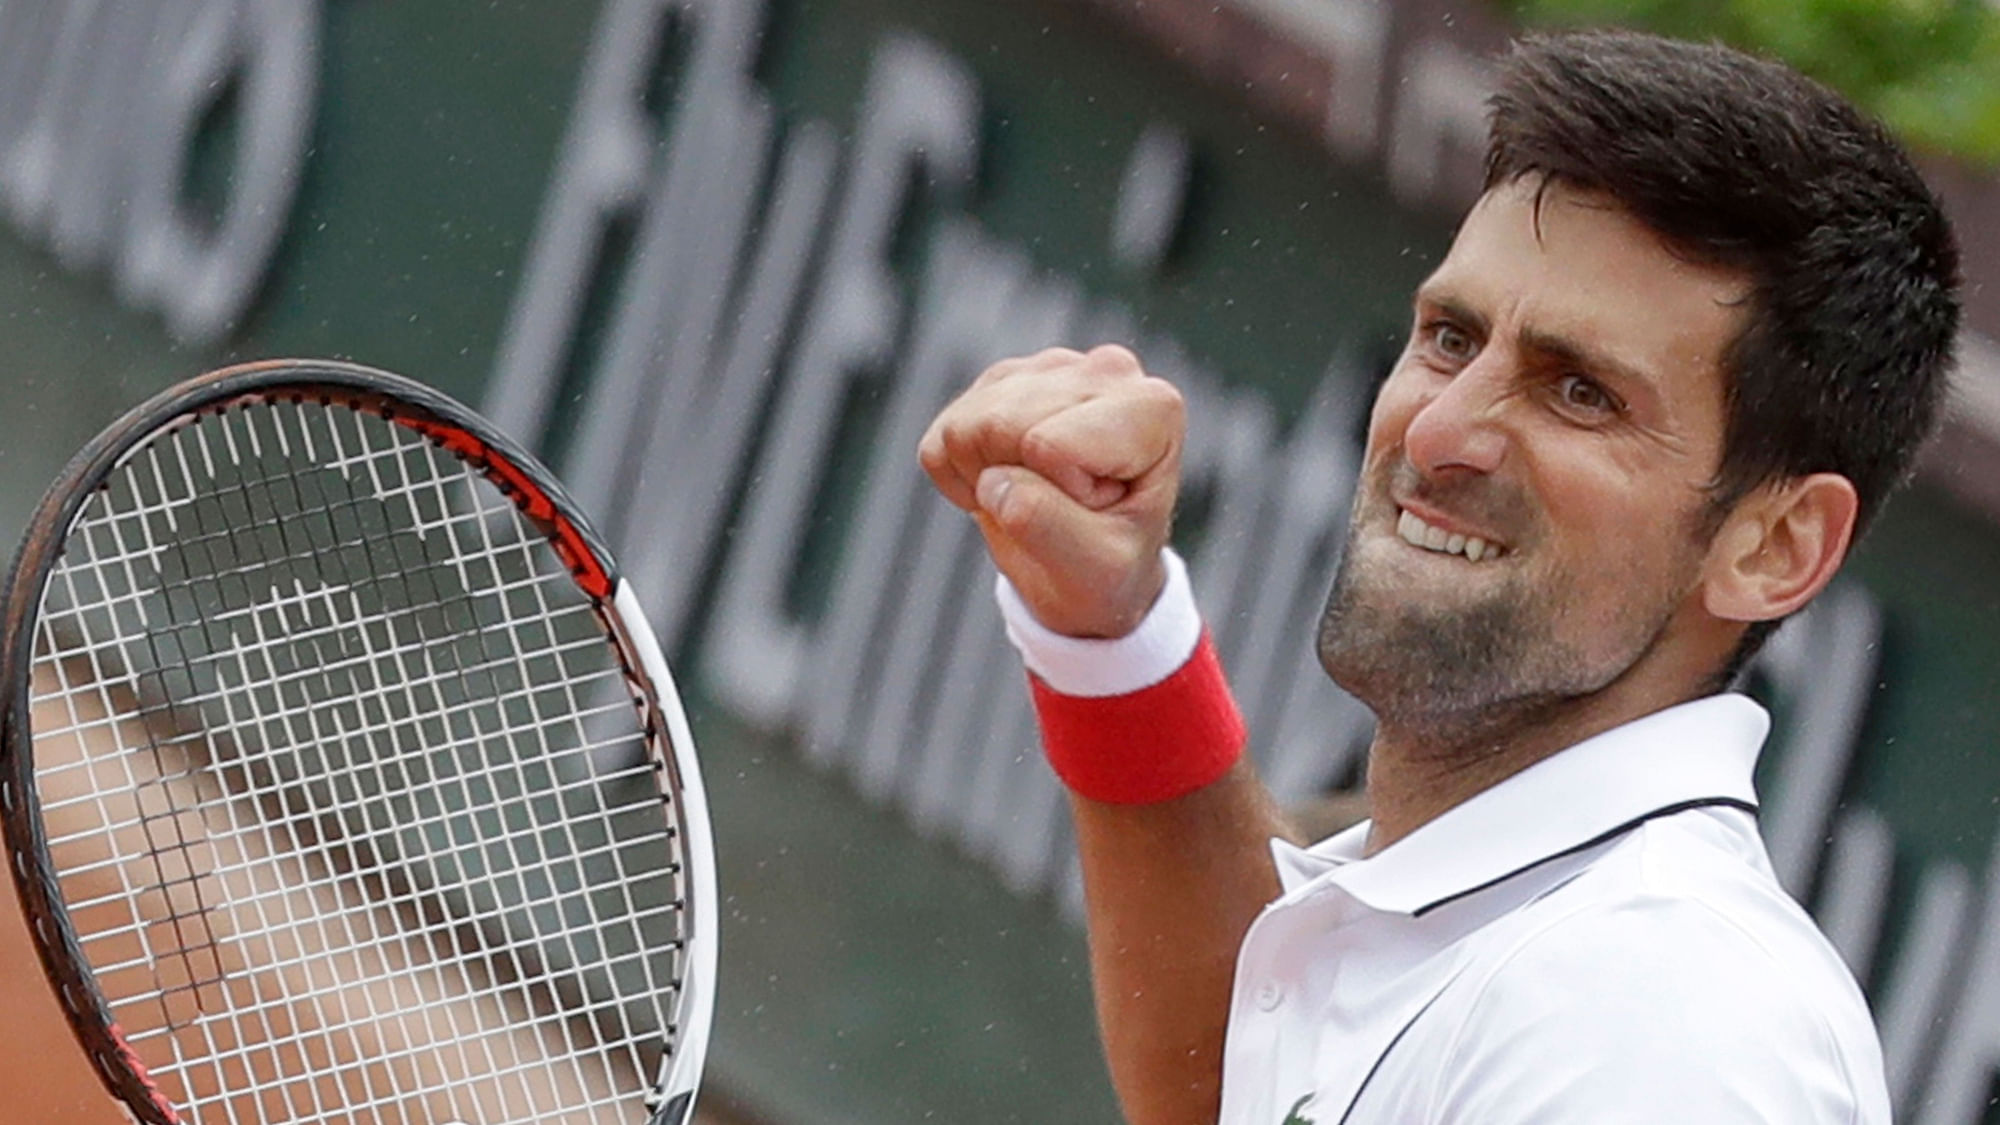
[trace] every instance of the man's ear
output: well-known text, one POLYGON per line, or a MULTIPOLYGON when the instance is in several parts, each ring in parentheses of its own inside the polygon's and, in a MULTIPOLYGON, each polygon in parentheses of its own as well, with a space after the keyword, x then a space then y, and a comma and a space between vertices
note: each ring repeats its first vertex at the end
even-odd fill
POLYGON ((1829 582, 1841 564, 1852 539, 1859 501, 1852 482, 1837 473, 1817 473, 1773 483, 1748 495, 1728 515, 1711 544, 1704 580, 1704 608, 1718 618, 1747 622, 1779 619, 1799 610, 1829 582))

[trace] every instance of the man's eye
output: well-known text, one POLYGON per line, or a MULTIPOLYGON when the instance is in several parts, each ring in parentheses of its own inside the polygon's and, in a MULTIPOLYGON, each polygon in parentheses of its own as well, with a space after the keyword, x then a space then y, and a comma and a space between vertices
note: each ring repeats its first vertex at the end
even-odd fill
POLYGON ((1477 353, 1477 346, 1471 334, 1452 324, 1444 323, 1436 326, 1433 331, 1433 343, 1438 352, 1446 358, 1458 362, 1469 362, 1477 353))
POLYGON ((1586 377, 1572 374, 1563 376, 1558 385, 1558 392, 1564 404, 1577 412, 1589 414, 1605 414, 1615 412, 1618 407, 1617 402, 1603 386, 1586 377))

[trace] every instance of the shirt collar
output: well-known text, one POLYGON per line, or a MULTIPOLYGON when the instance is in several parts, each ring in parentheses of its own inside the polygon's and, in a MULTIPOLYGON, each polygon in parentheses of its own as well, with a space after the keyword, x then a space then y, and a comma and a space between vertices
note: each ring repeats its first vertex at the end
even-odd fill
POLYGON ((1728 804, 1755 810, 1752 770, 1771 721, 1765 709, 1744 695, 1722 694, 1675 706, 1604 732, 1541 761, 1466 800, 1375 855, 1362 858, 1370 823, 1363 822, 1306 850, 1274 839, 1273 853, 1287 898, 1324 879, 1376 910, 1413 915, 1498 882, 1549 859, 1587 847, 1651 817, 1699 805, 1728 804))

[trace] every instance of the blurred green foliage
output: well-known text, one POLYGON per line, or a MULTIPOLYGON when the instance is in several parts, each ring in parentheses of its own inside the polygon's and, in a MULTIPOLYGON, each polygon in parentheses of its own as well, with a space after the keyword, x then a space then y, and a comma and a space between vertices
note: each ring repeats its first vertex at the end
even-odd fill
POLYGON ((2000 7, 1995 0, 1500 0, 1526 25, 1619 24, 1697 40, 1715 39, 1781 59, 1840 90, 1885 121, 1913 146, 1950 153, 1989 167, 2000 166, 2000 7))

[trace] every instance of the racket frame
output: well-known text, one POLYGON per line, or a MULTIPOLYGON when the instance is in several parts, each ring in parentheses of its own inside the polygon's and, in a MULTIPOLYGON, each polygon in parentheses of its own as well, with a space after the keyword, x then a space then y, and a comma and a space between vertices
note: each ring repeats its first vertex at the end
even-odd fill
POLYGON ((631 587, 622 580, 603 541, 556 478, 532 455, 467 407, 413 379, 337 359, 274 359, 227 367, 174 385, 133 408, 83 446, 58 475, 29 520, 0 597, 0 832, 34 946, 74 1034, 114 1098, 143 1125, 182 1125, 182 1119, 128 1044, 90 970, 56 880, 36 787, 30 702, 35 635, 44 593, 67 538, 94 494, 150 441, 207 414, 269 401, 341 403, 417 431, 482 473, 546 534, 618 646, 628 682, 640 698, 648 750, 662 783, 662 796, 678 805, 685 899, 681 986, 675 1004, 675 1034, 647 1102, 650 1125, 684 1125, 691 1112, 713 1022, 719 913, 711 822, 689 725, 662 651, 631 587))

